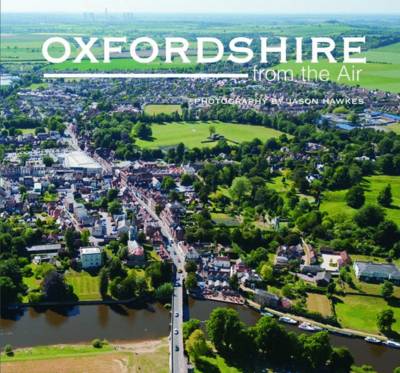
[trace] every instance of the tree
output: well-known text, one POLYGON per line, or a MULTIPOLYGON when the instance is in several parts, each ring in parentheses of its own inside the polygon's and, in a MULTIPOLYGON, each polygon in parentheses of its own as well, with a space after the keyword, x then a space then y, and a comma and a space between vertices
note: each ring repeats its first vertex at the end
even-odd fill
POLYGON ((166 192, 168 192, 176 188, 176 185, 174 179, 170 176, 165 176, 162 181, 161 185, 161 189, 166 192))
POLYGON ((4 347, 4 353, 8 356, 13 356, 14 352, 13 354, 13 349, 12 345, 8 344, 7 343, 4 347))
POLYGON ((361 186, 357 185, 358 186, 354 186, 350 189, 349 190, 346 195, 346 201, 349 206, 358 209, 364 205, 365 201, 365 197, 363 188, 361 186))
POLYGON ((110 279, 113 279, 117 277, 125 277, 126 275, 126 271, 123 269, 121 261, 118 257, 113 257, 109 263, 108 267, 108 271, 110 279))
POLYGON ((331 363, 330 365, 333 372, 338 373, 346 373, 351 371, 351 367, 354 363, 354 359, 350 352, 347 348, 343 347, 337 347, 339 348, 334 348, 331 357, 331 363))
POLYGON ((108 203, 108 211, 111 215, 115 215, 120 213, 122 209, 122 207, 119 201, 118 200, 114 200, 108 203))
POLYGON ((264 263, 261 268, 260 273, 261 276, 264 281, 271 281, 273 277, 273 268, 270 264, 266 263, 264 263))
POLYGON ((384 211, 380 207, 372 205, 367 205, 363 207, 356 213, 356 214, 354 218, 355 222, 361 227, 370 226, 378 226, 383 220, 384 222, 384 211))
POLYGON ((171 283, 168 282, 161 285, 157 288, 155 293, 155 297, 159 302, 163 303, 170 302, 173 292, 173 287, 171 283))
POLYGON ((378 328, 382 333, 386 333, 391 331, 392 326, 396 321, 394 317, 394 313, 393 310, 389 309, 387 310, 382 310, 377 316, 377 324, 378 328))
POLYGON ((141 122, 139 122, 135 125, 134 130, 134 135, 140 139, 146 140, 151 139, 152 135, 152 131, 151 126, 141 122))
POLYGON ((250 195, 252 190, 252 185, 250 181, 247 177, 243 176, 239 177, 236 177, 233 181, 230 190, 231 195, 235 198, 240 202, 241 202, 243 198, 250 195))
POLYGON ((386 299, 387 299, 391 298, 394 292, 394 288, 393 284, 389 281, 384 281, 384 282, 381 287, 381 295, 386 299))
POLYGON ((215 125, 210 125, 209 128, 209 134, 211 138, 216 132, 216 128, 215 125))
POLYGON ((186 272, 196 272, 197 268, 197 266, 196 262, 192 261, 191 262, 190 260, 185 263, 185 267, 184 267, 186 272))
POLYGON ((20 161, 20 163, 23 167, 29 159, 30 158, 29 154, 25 153, 19 153, 18 157, 20 161))
POLYGON ((204 333, 201 329, 196 329, 189 337, 186 342, 185 346, 188 353, 191 359, 191 360, 195 361, 201 356, 205 355, 209 352, 209 348, 206 341, 204 333))
POLYGON ((191 319, 188 321, 183 323, 183 331, 182 329, 183 337, 184 341, 186 341, 189 337, 196 329, 200 329, 201 325, 201 324, 200 320, 196 319, 191 319))
POLYGON ((44 156, 43 156, 42 160, 43 164, 47 167, 51 167, 54 163, 54 159, 50 156, 46 155, 44 156))
POLYGON ((392 193, 391 186, 389 183, 379 194, 377 198, 378 203, 382 206, 386 207, 390 207, 392 203, 392 193))
POLYGON ((0 307, 5 307, 9 304, 17 301, 18 299, 18 289, 16 285, 15 285, 10 277, 2 276, 0 278, 0 307))
POLYGON ((108 271, 105 269, 107 268, 102 268, 99 273, 99 291, 103 299, 107 295, 108 289, 109 280, 108 277, 108 271))
POLYGON ((218 352, 223 353, 233 353, 238 342, 242 331, 244 329, 244 325, 240 320, 237 311, 227 308, 216 308, 211 313, 206 325, 208 335, 218 352))
POLYGON ((197 281, 196 274, 192 272, 189 272, 187 275, 185 282, 186 287, 190 290, 193 290, 197 288, 197 281))
POLYGON ((136 288, 137 290, 136 281, 136 277, 132 274, 123 279, 117 277, 111 281, 110 288, 111 295, 116 298, 122 300, 128 300, 134 298, 136 295, 136 288))
POLYGON ((303 354, 302 352, 303 358, 307 363, 307 367, 308 365, 317 371, 322 371, 327 365, 331 357, 333 351, 329 340, 329 336, 327 332, 320 332, 310 336, 304 335, 300 335, 299 339, 302 344, 303 354))
POLYGON ((42 290, 44 294, 46 301, 63 301, 67 300, 71 297, 72 293, 72 289, 65 281, 64 276, 56 271, 50 271, 46 276, 43 281, 41 285, 42 290))
POLYGON ((231 289, 236 290, 240 289, 239 288, 239 280, 237 275, 235 272, 229 279, 229 284, 231 288, 231 289))

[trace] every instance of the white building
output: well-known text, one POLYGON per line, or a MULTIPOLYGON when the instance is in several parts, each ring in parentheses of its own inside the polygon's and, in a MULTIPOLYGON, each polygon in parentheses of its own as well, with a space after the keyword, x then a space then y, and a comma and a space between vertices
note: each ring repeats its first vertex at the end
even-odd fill
POLYGON ((102 264, 102 260, 101 249, 96 247, 84 247, 80 248, 80 254, 81 264, 83 269, 100 267, 102 264))

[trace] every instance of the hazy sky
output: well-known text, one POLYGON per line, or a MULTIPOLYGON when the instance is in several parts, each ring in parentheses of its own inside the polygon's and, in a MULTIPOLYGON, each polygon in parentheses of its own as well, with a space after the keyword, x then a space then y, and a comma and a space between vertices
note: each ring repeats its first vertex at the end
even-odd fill
POLYGON ((371 14, 382 13, 392 14, 400 12, 400 0, 394 0, 277 0, 194 0, 115 0, 30 0, 26 1, 16 0, 1 0, 1 12, 8 12, 103 12, 107 8, 109 12, 144 12, 175 13, 179 12, 190 13, 202 12, 211 13, 221 13, 225 12, 266 14, 271 13, 350 13, 354 14, 367 13, 371 14))

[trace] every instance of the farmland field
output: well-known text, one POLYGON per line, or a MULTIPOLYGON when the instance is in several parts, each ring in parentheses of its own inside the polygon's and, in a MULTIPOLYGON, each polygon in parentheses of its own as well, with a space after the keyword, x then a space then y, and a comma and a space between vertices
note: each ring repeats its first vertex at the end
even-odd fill
POLYGON ((225 123, 217 121, 210 121, 208 122, 176 122, 165 124, 152 124, 153 140, 151 141, 136 139, 136 144, 143 148, 171 147, 183 142, 188 148, 201 147, 207 147, 214 146, 217 142, 207 143, 202 143, 209 135, 209 126, 214 125, 217 133, 223 135, 228 139, 237 142, 251 141, 255 138, 265 141, 272 137, 279 137, 283 132, 264 127, 250 125, 231 123, 225 123))
MULTIPOLYGON (((376 176, 366 177, 362 183, 365 191, 366 204, 377 204, 377 197, 379 193, 387 184, 391 184, 392 188, 393 202, 393 206, 390 208, 384 208, 385 212, 388 219, 392 220, 398 224, 400 224, 400 176, 374 175, 376 176)), ((323 201, 321 205, 321 210, 326 211, 332 215, 336 214, 343 211, 350 215, 354 214, 356 210, 350 207, 346 204, 345 197, 348 190, 335 191, 325 192, 323 196, 323 201)))
POLYGON ((159 104, 150 104, 145 106, 144 110, 145 114, 149 115, 166 114, 171 114, 175 112, 178 112, 179 114, 183 113, 180 105, 159 104))
POLYGON ((367 61, 372 62, 386 63, 395 64, 400 64, 400 43, 391 44, 386 46, 370 50, 365 53, 366 58, 367 56, 367 61))
POLYGON ((378 89, 389 92, 400 93, 400 64, 378 63, 356 64, 343 64, 341 63, 331 64, 326 61, 321 61, 317 64, 312 64, 308 62, 298 64, 293 61, 290 61, 286 64, 281 64, 276 66, 275 69, 284 70, 292 70, 295 76, 299 75, 303 67, 307 69, 328 70, 330 74, 330 80, 337 83, 354 86, 359 85, 362 87, 370 89, 378 89), (350 73, 353 65, 356 69, 360 69, 364 70, 360 74, 360 81, 350 81, 342 77, 339 80, 339 73, 344 65, 350 73))

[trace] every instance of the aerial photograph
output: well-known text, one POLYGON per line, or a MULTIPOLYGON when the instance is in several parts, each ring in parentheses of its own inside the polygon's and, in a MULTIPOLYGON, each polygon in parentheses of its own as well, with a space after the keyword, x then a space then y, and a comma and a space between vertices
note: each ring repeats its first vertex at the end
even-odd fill
POLYGON ((400 373, 400 2, 396 0, 290 0, 270 1, 112 0, 27 1, 1 0, 0 72, 0 373, 400 373))

